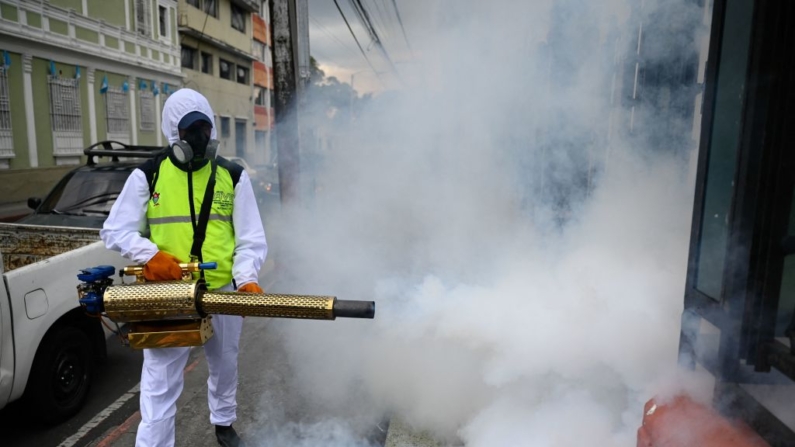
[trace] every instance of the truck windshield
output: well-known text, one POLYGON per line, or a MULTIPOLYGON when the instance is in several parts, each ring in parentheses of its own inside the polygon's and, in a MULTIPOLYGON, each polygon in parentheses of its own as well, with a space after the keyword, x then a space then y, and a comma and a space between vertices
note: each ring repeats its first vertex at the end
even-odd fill
POLYGON ((122 189, 130 171, 124 170, 93 170, 91 171, 78 171, 73 173, 60 182, 42 204, 39 213, 76 215, 86 215, 109 214, 111 208, 122 189))

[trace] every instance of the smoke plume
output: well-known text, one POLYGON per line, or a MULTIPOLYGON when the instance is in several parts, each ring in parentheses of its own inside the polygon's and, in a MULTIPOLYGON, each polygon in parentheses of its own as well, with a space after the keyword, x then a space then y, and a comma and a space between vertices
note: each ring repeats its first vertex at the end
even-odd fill
MULTIPOLYGON (((677 370, 677 351, 692 207, 693 179, 688 166, 695 144, 682 123, 692 121, 696 103, 674 90, 664 94, 649 87, 644 98, 632 97, 638 19, 653 14, 677 33, 659 33, 651 48, 656 61, 679 60, 677 54, 696 51, 699 26, 684 29, 680 23, 699 23, 704 11, 683 0, 667 2, 664 10, 652 2, 569 0, 521 2, 464 1, 413 2, 402 10, 415 55, 390 81, 400 86, 376 96, 342 124, 302 123, 316 129, 318 139, 334 142, 311 154, 318 161, 301 173, 309 186, 298 205, 285 208, 278 227, 265 229, 283 275, 275 291, 332 294, 344 299, 373 299, 378 307, 374 321, 339 321, 331 325, 279 322, 295 375, 291 379, 318 408, 348 415, 363 426, 375 424, 387 414, 448 444, 474 446, 634 446, 644 402, 658 393, 669 394, 686 381, 677 370), (662 98, 672 107, 659 110, 662 98)), ((319 445, 366 445, 357 422, 345 429, 338 428, 301 435, 319 445)), ((395 60, 409 57, 395 50, 395 60)))

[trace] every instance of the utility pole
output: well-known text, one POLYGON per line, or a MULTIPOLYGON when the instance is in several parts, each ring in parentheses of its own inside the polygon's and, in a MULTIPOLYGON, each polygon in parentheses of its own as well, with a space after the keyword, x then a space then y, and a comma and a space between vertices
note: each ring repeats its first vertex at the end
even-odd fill
POLYGON ((301 195, 300 168, 300 144, 298 118, 297 69, 296 47, 294 38, 295 26, 296 0, 271 0, 269 3, 271 20, 275 103, 276 126, 275 124, 281 204, 298 204, 301 195))

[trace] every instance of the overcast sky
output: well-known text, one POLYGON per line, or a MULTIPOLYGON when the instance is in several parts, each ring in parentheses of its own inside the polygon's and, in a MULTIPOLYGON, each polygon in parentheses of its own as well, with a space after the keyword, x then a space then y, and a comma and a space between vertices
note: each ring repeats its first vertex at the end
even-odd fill
MULTIPOLYGON (((316 59, 328 76, 336 76, 340 81, 350 83, 352 74, 354 78, 354 88, 361 93, 380 91, 397 86, 397 81, 391 73, 389 63, 374 44, 352 8, 348 0, 337 0, 355 35, 373 66, 380 76, 376 75, 359 49, 333 0, 309 0, 310 53, 316 59)), ((413 39, 420 39, 421 32, 420 25, 423 11, 429 9, 426 2, 403 0, 361 0, 364 5, 389 56, 396 66, 398 71, 407 69, 412 57, 397 18, 394 6, 397 5, 410 45, 414 45, 413 39)))
MULTIPOLYGON (((423 49, 434 51, 427 45, 440 37, 439 30, 449 24, 452 0, 359 0, 366 9, 387 53, 400 77, 396 77, 390 64, 368 34, 351 6, 352 0, 336 0, 371 64, 371 68, 352 36, 333 0, 309 0, 310 52, 328 76, 336 76, 340 81, 350 83, 354 75, 354 88, 361 93, 376 92, 405 86, 411 83, 411 77, 417 75, 416 64, 424 64, 422 57, 423 49), (396 7, 405 27, 406 40, 397 18, 396 7)), ((621 22, 630 15, 626 0, 602 0, 596 12, 617 15, 621 22)), ((526 40, 529 44, 546 40, 546 23, 543 19, 515 38, 526 40)), ((499 10, 512 5, 511 0, 501 0, 492 4, 499 10)), ((540 11, 556 0, 535 0, 540 11)), ((510 17, 524 23, 528 23, 528 17, 510 17)), ((579 0, 568 0, 564 3, 576 4, 579 0)), ((465 53, 471 49, 460 48, 465 53)))

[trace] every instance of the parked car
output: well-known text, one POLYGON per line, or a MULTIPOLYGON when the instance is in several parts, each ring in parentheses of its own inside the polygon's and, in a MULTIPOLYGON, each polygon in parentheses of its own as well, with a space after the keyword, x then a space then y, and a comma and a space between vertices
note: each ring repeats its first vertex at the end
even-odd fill
POLYGON ((106 249, 97 229, 52 227, 2 223, 0 227, 0 321, 0 410, 10 403, 20 399, 40 422, 57 422, 72 416, 83 406, 93 379, 95 360, 106 357, 106 336, 99 319, 90 317, 80 308, 75 292, 79 269, 101 264, 112 265, 118 268, 128 264, 118 253, 106 249))
POLYGON ((278 199, 280 194, 279 190, 278 175, 276 164, 257 166, 256 168, 250 165, 245 159, 235 156, 225 158, 243 167, 249 176, 257 199, 261 202, 268 200, 278 199))
POLYGON ((35 211, 17 222, 34 225, 101 228, 113 204, 120 193, 130 173, 146 159, 158 155, 165 148, 148 146, 133 146, 111 141, 103 141, 83 150, 88 157, 87 163, 67 173, 55 186, 43 200, 39 198, 28 198, 28 206, 35 211), (99 164, 94 158, 104 158, 111 160, 99 164))

